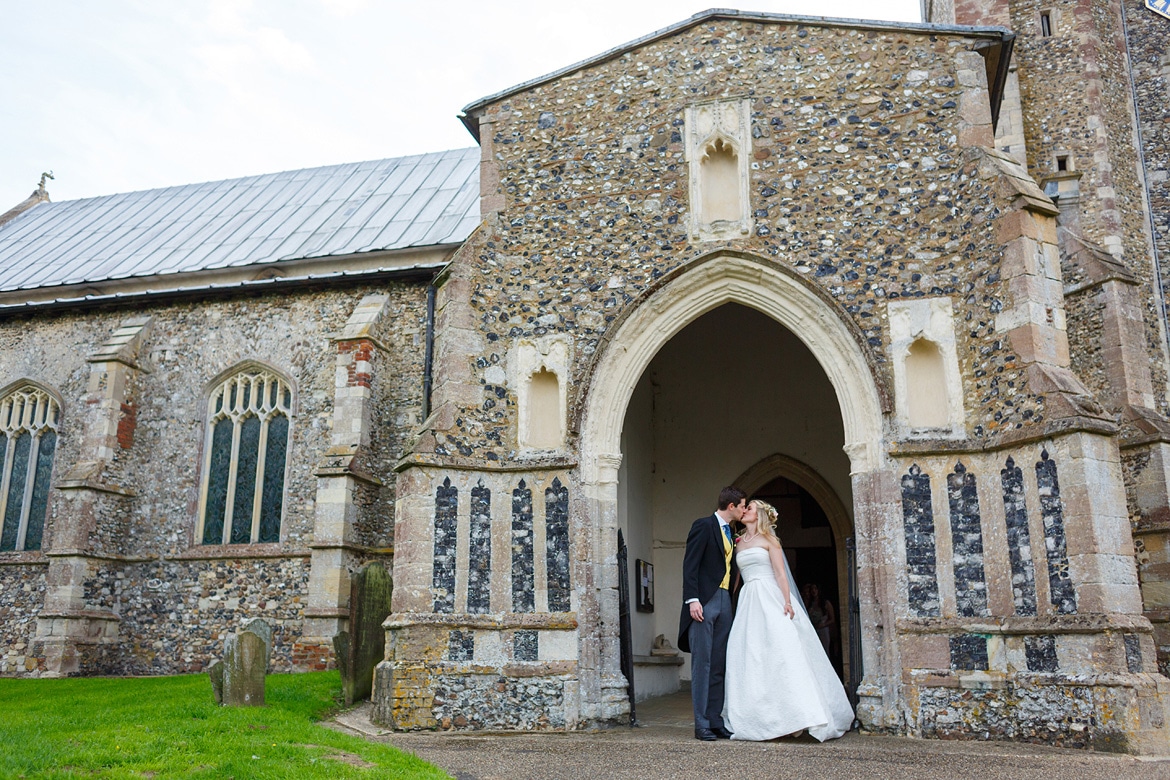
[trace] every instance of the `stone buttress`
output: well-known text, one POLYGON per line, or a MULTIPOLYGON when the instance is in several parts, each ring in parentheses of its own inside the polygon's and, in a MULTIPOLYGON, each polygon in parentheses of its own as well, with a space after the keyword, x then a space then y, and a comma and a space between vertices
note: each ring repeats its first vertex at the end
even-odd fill
POLYGON ((1170 428, 1166 395, 1168 357, 1165 293, 1165 231, 1161 229, 1166 178, 1165 144, 1157 143, 1161 129, 1152 119, 1163 111, 1166 94, 1162 55, 1154 41, 1165 41, 1167 23, 1136 0, 1043 3, 1017 0, 997 4, 960 3, 931 17, 936 20, 975 24, 997 23, 1011 28, 1019 35, 1013 64, 1012 129, 1001 126, 996 145, 1018 158, 1058 205, 1058 243, 1063 271, 1072 367, 1120 425, 1119 441, 1128 512, 1134 536, 1145 614, 1155 625, 1158 662, 1164 673, 1170 660, 1167 557, 1170 508, 1170 428))
POLYGON ((138 353, 149 329, 150 316, 128 318, 88 360, 90 368, 78 460, 64 469, 51 510, 54 516, 68 517, 71 522, 58 524, 45 553, 49 563, 44 607, 38 616, 36 642, 44 655, 46 672, 59 675, 100 673, 110 668, 110 659, 120 652, 119 617, 97 583, 102 569, 119 567, 134 560, 124 554, 120 540, 126 530, 126 503, 136 493, 122 484, 125 476, 120 455, 133 446, 136 417, 136 383, 141 371, 138 353))

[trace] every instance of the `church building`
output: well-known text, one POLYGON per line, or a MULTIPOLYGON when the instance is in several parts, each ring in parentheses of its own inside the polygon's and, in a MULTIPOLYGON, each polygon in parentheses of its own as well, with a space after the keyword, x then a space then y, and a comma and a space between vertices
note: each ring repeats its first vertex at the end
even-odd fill
POLYGON ((273 671, 331 668, 334 636, 349 627, 351 574, 378 561, 394 575, 385 656, 374 673, 374 718, 390 729, 568 731, 626 724, 640 699, 679 690, 689 677, 687 656, 674 652, 686 531, 728 484, 773 503, 797 585, 815 584, 837 610, 830 651, 866 731, 924 737, 1016 740, 1146 754, 1170 754, 1170 360, 1166 297, 1170 258, 1170 14, 1163 0, 925 0, 921 25, 712 10, 466 106, 462 118, 475 143, 466 149, 54 203, 42 187, 0 218, 0 675, 28 676, 200 673, 247 618, 263 617, 274 626, 273 671))

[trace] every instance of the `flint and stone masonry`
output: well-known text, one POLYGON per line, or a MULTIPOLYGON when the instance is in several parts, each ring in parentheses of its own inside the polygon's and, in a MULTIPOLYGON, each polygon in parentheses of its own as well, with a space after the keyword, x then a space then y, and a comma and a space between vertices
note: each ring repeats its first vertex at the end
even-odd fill
MULTIPOLYGON (((0 553, 0 672, 16 676, 201 672, 224 637, 258 615, 271 623, 273 670, 323 668, 332 663, 332 636, 348 627, 350 575, 374 560, 393 568, 385 658, 374 671, 374 719, 393 729, 579 730, 628 723, 630 682, 622 673, 617 535, 642 545, 656 566, 658 614, 675 610, 678 545, 655 512, 673 486, 707 478, 757 489, 782 475, 821 504, 838 550, 854 550, 857 636, 845 660, 864 730, 931 737, 1013 739, 1141 753, 1170 753, 1169 622, 1170 437, 1160 218, 1150 214, 1166 186, 1160 127, 1168 27, 1133 1, 1054 2, 1055 34, 1040 34, 1033 1, 926 3, 931 26, 712 11, 466 107, 463 120, 478 144, 479 226, 431 248, 443 261, 407 271, 282 279, 278 260, 269 286, 144 296, 132 313, 115 300, 38 303, 0 289, 0 394, 35 386, 61 406, 42 544, 0 553), (693 471, 669 474, 654 438, 719 422, 728 442, 769 427, 771 411, 709 403, 694 419, 628 417, 668 396, 656 359, 682 331, 722 306, 748 307, 773 320, 810 356, 837 403, 802 439, 778 437, 768 458, 732 466, 734 454, 688 444, 693 471), (279 542, 205 545, 195 536, 205 492, 209 392, 241 369, 270 371, 292 388, 279 542), (836 474, 800 460, 832 431, 836 474)), ((42 207, 36 198, 0 218, 0 242, 42 207)), ((330 262, 367 269, 377 262, 356 253, 330 262)), ((375 212, 359 192, 349 206, 375 212)))
POLYGON ((1022 471, 1009 455, 1004 469, 1000 471, 1007 533, 1007 542, 1011 564, 1013 605, 1017 615, 1037 615, 1034 567, 1032 560, 1027 505, 1025 496, 1022 471))
POLYGON ((931 503, 930 477, 915 464, 901 480, 908 587, 908 600, 911 614, 922 616, 939 616, 939 607, 936 565, 935 531, 931 503))

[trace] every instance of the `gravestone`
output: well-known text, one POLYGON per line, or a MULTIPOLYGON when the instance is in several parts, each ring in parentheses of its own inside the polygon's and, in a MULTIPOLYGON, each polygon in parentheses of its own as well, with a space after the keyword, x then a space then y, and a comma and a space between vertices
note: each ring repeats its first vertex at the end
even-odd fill
POLYGON ((270 624, 262 618, 252 618, 244 621, 242 631, 254 633, 263 640, 265 647, 265 672, 269 667, 271 656, 273 637, 273 630, 270 624))
POLYGON ((352 667, 351 640, 348 631, 341 631, 333 637, 333 643, 338 669, 340 674, 345 702, 348 707, 354 700, 354 672, 352 667))
POLYGON ((333 637, 346 705, 370 697, 374 667, 384 658, 385 634, 382 624, 389 614, 393 585, 391 576, 383 564, 374 561, 353 574, 351 581, 349 630, 333 637))
POLYGON ((208 671, 213 689, 213 694, 217 704, 223 704, 223 681, 224 665, 222 660, 216 659, 208 666, 208 671))
POLYGON ((265 702, 265 678, 267 663, 268 649, 262 636, 249 630, 236 634, 230 634, 225 641, 225 650, 222 668, 222 703, 226 706, 263 706, 265 702))

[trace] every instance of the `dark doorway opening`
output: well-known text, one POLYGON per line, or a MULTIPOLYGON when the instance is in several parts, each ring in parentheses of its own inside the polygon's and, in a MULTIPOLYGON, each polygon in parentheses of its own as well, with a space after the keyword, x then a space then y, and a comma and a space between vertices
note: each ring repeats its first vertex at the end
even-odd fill
POLYGON ((754 493, 752 498, 763 500, 777 509, 777 534, 784 548, 796 585, 800 589, 814 627, 820 622, 825 623, 823 640, 830 660, 839 677, 844 677, 843 654, 847 638, 842 637, 842 602, 839 584, 838 553, 833 532, 825 511, 811 494, 795 482, 783 477, 777 477, 754 493), (822 604, 818 606, 811 605, 806 586, 816 585, 822 604))

